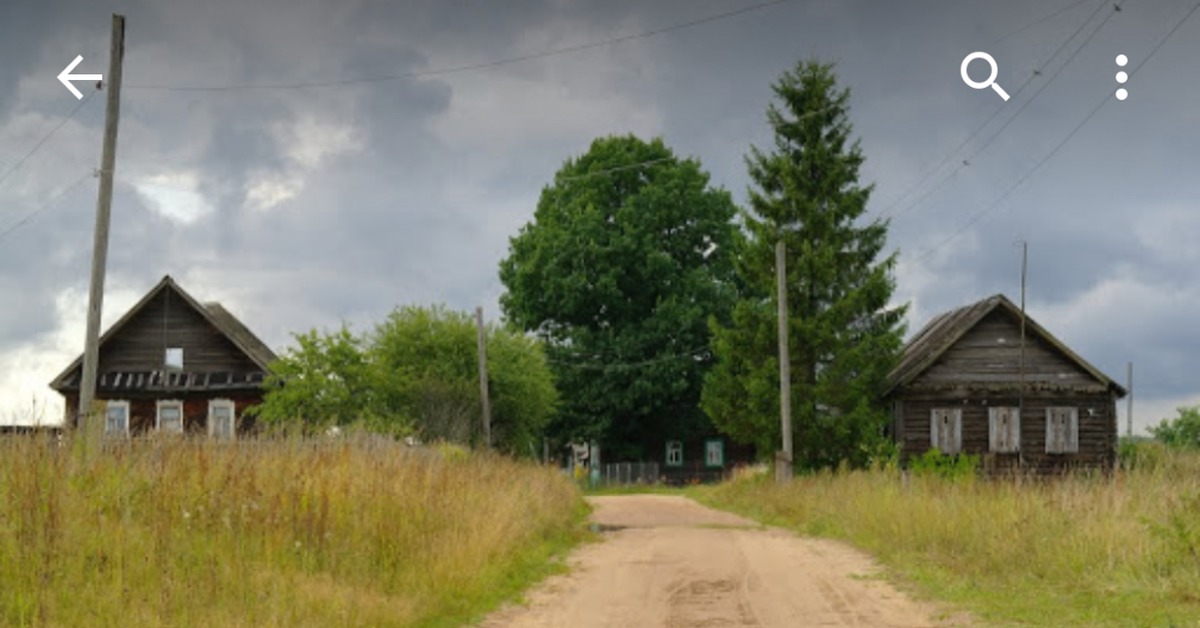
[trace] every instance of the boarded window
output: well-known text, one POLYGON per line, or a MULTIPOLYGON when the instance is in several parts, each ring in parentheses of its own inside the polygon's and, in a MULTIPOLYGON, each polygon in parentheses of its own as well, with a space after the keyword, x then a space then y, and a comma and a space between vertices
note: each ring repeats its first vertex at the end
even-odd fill
POLYGON ((184 430, 183 411, 183 406, 182 402, 175 400, 157 401, 157 427, 160 432, 182 434, 184 430))
POLYGON ((1020 443, 1020 413, 1018 408, 1012 407, 990 407, 989 412, 989 451, 1001 453, 1014 453, 1019 451, 1020 443))
POLYGON ((235 406, 232 400, 224 399, 216 399, 209 402, 208 423, 208 430, 210 437, 223 440, 232 440, 236 437, 235 422, 235 406))
POLYGON ((683 462, 683 446, 681 441, 667 441, 666 446, 666 457, 665 464, 668 466, 682 466, 683 462))
POLYGON ((959 453, 961 446, 962 408, 943 408, 931 410, 931 447, 935 448, 944 454, 951 455, 959 453))
POLYGON ((130 405, 128 401, 109 401, 106 406, 105 421, 105 435, 123 436, 127 435, 129 430, 129 421, 130 405))
POLYGON ((1078 409, 1073 407, 1051 407, 1046 409, 1046 453, 1064 454, 1078 452, 1078 409))
POLYGON ((724 441, 717 439, 712 440, 707 440, 705 446, 705 462, 708 467, 724 467, 724 441))

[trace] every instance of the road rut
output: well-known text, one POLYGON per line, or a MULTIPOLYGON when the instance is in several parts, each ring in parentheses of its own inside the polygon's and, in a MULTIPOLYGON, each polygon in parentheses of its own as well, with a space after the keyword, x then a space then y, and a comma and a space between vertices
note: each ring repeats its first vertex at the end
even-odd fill
POLYGON ((864 554, 834 541, 799 537, 786 531, 766 528, 734 515, 709 509, 683 497, 658 495, 589 497, 594 509, 592 522, 604 532, 604 541, 583 546, 569 559, 570 573, 548 579, 527 596, 528 604, 502 609, 480 624, 484 628, 595 627, 690 627, 893 626, 917 627, 946 625, 946 620, 934 621, 935 609, 912 601, 875 576, 879 568, 864 554))

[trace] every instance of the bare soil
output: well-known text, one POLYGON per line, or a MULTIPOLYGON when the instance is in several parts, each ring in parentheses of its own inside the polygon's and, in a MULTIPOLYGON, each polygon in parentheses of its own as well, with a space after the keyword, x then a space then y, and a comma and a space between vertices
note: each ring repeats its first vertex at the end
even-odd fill
POLYGON ((808 626, 937 626, 955 622, 936 618, 936 608, 911 601, 878 576, 879 569, 868 556, 838 542, 800 537, 786 531, 766 528, 734 515, 712 510, 680 496, 632 495, 588 498, 594 508, 592 521, 603 533, 603 541, 585 545, 569 558, 570 573, 548 579, 527 595, 527 604, 502 609, 481 623, 482 628, 585 627, 712 627, 735 626, 777 627, 808 626))

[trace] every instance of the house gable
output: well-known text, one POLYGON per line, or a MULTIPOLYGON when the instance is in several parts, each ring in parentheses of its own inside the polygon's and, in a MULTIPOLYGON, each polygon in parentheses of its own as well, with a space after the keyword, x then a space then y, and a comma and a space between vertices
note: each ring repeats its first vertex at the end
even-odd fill
POLYGON ((1023 353, 1019 318, 1015 321, 1010 313, 1002 309, 995 309, 980 320, 947 349, 922 373, 908 385, 912 389, 963 386, 979 388, 1000 387, 1011 388, 1023 382, 1028 389, 1067 387, 1075 389, 1094 388, 1097 392, 1105 390, 1106 383, 1099 380, 1039 335, 1026 329, 1023 353))
MULTIPOLYGON (((167 276, 100 338, 98 371, 99 388, 123 388, 195 387, 198 381, 201 386, 259 388, 275 355, 243 325, 217 304, 201 305, 167 276), (167 349, 182 349, 182 368, 168 368, 167 349)), ((81 355, 51 383, 51 387, 65 394, 79 389, 83 361, 81 355)))
POLYGON ((1113 392, 1119 397, 1126 395, 1123 388, 1073 352, 1030 317, 1025 316, 1024 352, 1022 352, 1021 328, 1022 312, 1001 294, 937 316, 907 344, 899 364, 888 376, 888 396, 900 391, 929 391, 955 388, 985 391, 1012 390, 1023 385, 1026 390, 1072 390, 1078 392, 1113 392))

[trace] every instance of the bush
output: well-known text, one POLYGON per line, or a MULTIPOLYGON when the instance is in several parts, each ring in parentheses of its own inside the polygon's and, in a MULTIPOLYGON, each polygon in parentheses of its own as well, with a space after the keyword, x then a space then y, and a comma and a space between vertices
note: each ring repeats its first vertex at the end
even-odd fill
POLYGON ((909 470, 917 475, 935 476, 951 480, 957 480, 976 477, 980 464, 980 457, 976 455, 961 454, 953 455, 942 454, 938 449, 931 449, 919 457, 909 460, 909 470))

